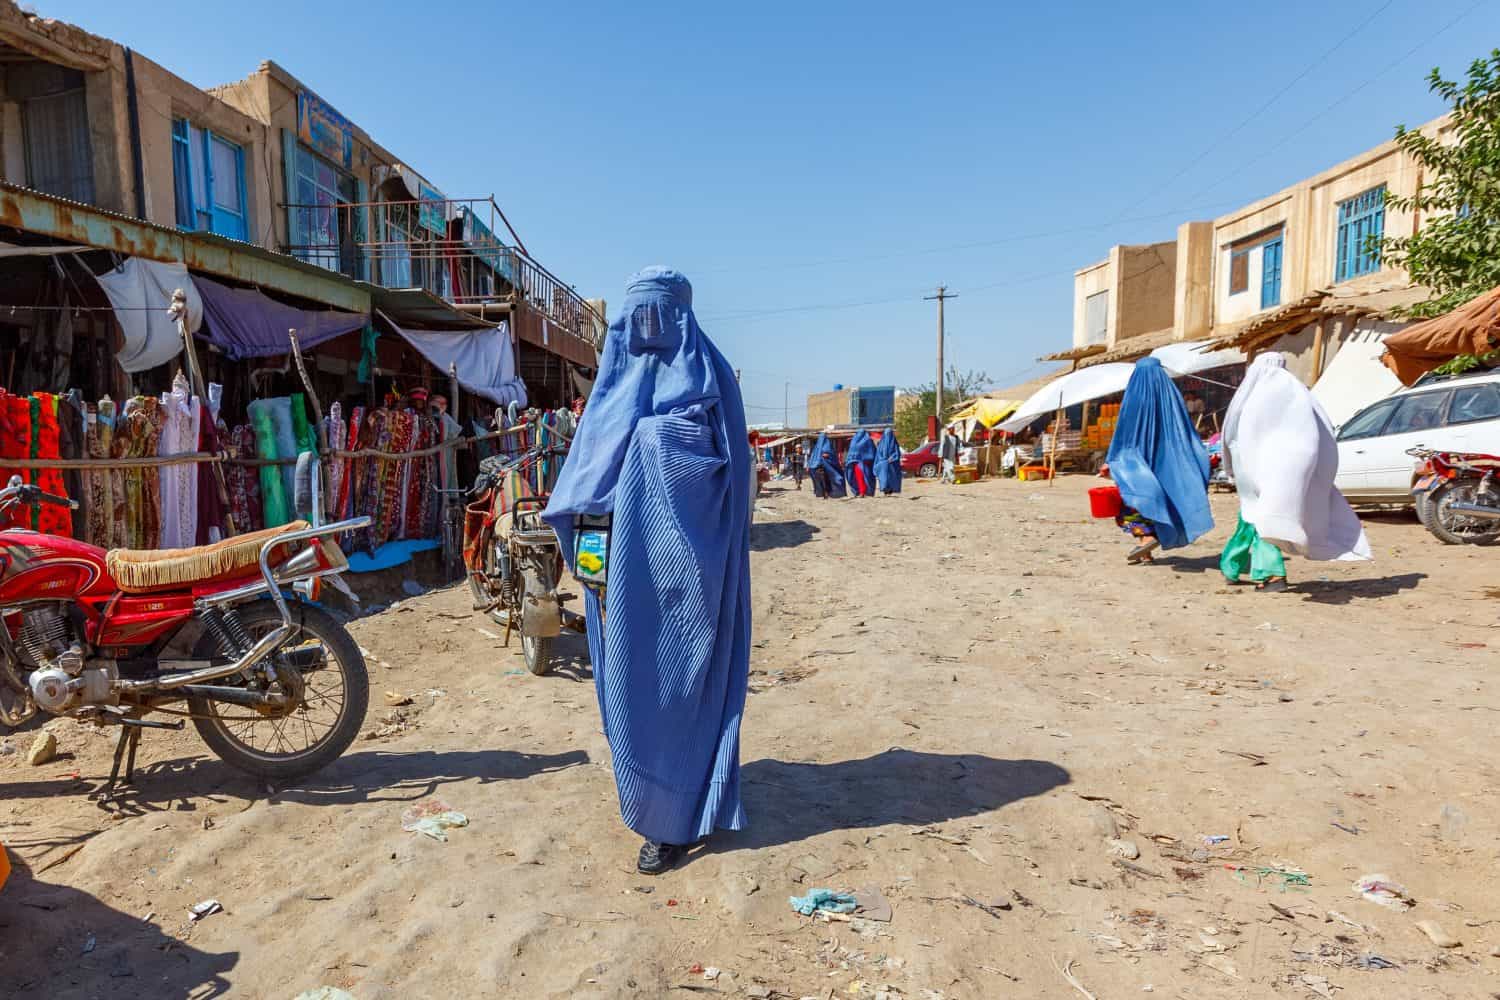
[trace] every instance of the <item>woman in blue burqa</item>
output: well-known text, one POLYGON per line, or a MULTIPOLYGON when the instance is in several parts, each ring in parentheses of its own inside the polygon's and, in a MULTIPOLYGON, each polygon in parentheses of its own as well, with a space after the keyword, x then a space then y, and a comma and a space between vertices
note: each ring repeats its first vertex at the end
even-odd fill
POLYGON ((1207 451, 1192 423, 1181 394, 1157 358, 1147 357, 1138 362, 1125 390, 1107 460, 1109 471, 1120 491, 1124 506, 1115 522, 1138 543, 1126 558, 1130 563, 1150 563, 1155 548, 1171 549, 1187 545, 1214 527, 1206 489, 1210 471, 1207 451))
POLYGON ((739 732, 747 689, 751 620, 749 554, 749 454, 743 402, 732 369, 694 318, 690 282, 676 271, 653 266, 630 278, 622 311, 608 330, 597 381, 544 517, 556 532, 569 567, 585 581, 588 638, 604 732, 610 747, 623 821, 644 839, 637 866, 645 875, 665 872, 717 828, 740 830, 746 821, 740 799, 739 732), (581 561, 575 543, 597 543, 600 523, 608 523, 604 560, 592 546, 581 561))
POLYGON ((874 472, 874 465, 876 457, 876 447, 868 432, 861 429, 852 438, 845 457, 845 480, 850 491, 857 497, 866 497, 873 496, 875 491, 874 472))
POLYGON ((836 449, 825 434, 820 434, 812 449, 807 461, 808 472, 813 480, 815 495, 821 498, 843 498, 846 494, 844 478, 840 470, 836 449))
POLYGON ((902 453, 893 428, 887 428, 883 433, 877 445, 874 472, 879 489, 886 495, 900 493, 903 473, 901 463, 902 453))

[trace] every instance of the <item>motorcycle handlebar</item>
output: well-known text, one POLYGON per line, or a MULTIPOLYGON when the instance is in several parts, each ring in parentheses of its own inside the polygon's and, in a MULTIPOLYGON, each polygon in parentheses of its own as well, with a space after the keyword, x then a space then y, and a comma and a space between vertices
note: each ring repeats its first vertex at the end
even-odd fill
POLYGON ((17 483, 13 480, 12 484, 0 492, 0 501, 11 500, 33 506, 44 504, 66 507, 71 510, 78 510, 79 504, 75 500, 45 492, 35 485, 17 483))

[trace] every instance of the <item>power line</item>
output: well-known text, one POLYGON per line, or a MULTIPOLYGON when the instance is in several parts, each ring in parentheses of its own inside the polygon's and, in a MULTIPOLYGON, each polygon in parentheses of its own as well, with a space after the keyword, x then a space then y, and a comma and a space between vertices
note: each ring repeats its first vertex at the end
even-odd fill
POLYGON ((1149 215, 1073 227, 1052 229, 989 240, 879 254, 747 267, 693 268, 694 274, 739 273, 761 273, 769 271, 798 270, 850 263, 860 263, 894 259, 902 259, 964 250, 989 248, 1061 236, 1084 234, 1126 224, 1154 221, 1165 218, 1177 218, 1229 204, 1226 199, 1213 203, 1177 209, 1149 215))
POLYGON ((1258 155, 1242 162, 1237 168, 1222 175, 1209 185, 1201 189, 1193 198, 1204 195, 1242 173, 1250 167, 1266 159, 1311 127, 1324 117, 1396 68, 1482 6, 1486 0, 1478 0, 1435 32, 1419 42, 1398 59, 1384 63, 1384 68, 1335 100, 1276 143, 1266 148, 1258 155))
MULTIPOLYGON (((1344 36, 1330 48, 1323 50, 1314 61, 1238 124, 1212 142, 1165 181, 1156 186, 1155 190, 1166 188, 1188 173, 1225 142, 1241 131, 1317 68, 1394 4, 1395 0, 1387 0, 1384 4, 1344 36)), ((1148 194, 1131 205, 1126 211, 1134 210, 1153 196, 1148 194)))

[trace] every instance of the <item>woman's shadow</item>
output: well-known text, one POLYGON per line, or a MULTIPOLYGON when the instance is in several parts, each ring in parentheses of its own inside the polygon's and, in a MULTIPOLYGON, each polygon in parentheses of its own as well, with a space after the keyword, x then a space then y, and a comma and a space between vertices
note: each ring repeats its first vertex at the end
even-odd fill
POLYGON ((834 831, 904 824, 919 827, 996 810, 1015 801, 1039 795, 1071 782, 1069 772, 1052 762, 1032 760, 1002 760, 975 754, 935 754, 892 748, 875 756, 831 763, 791 763, 765 759, 749 762, 741 770, 742 797, 749 820, 746 830, 714 838, 715 850, 759 849, 797 842, 834 831))
POLYGON ((163 1000, 197 1000, 229 994, 231 985, 225 976, 238 964, 238 952, 212 953, 192 947, 162 928, 172 916, 186 924, 186 914, 160 915, 150 920, 111 908, 92 895, 75 888, 40 880, 12 853, 13 872, 0 894, 0 938, 4 943, 0 972, 0 997, 94 998, 103 994, 159 998, 163 1000))

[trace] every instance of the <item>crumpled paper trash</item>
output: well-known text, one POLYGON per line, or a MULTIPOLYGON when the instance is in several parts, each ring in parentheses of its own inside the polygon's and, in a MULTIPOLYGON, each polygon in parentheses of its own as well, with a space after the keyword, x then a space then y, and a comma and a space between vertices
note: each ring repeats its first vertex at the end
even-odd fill
POLYGON ((464 827, 468 825, 468 819, 464 814, 453 809, 441 800, 433 799, 407 809, 402 815, 402 830, 409 832, 416 832, 441 842, 446 842, 448 838, 446 831, 451 828, 464 827))

